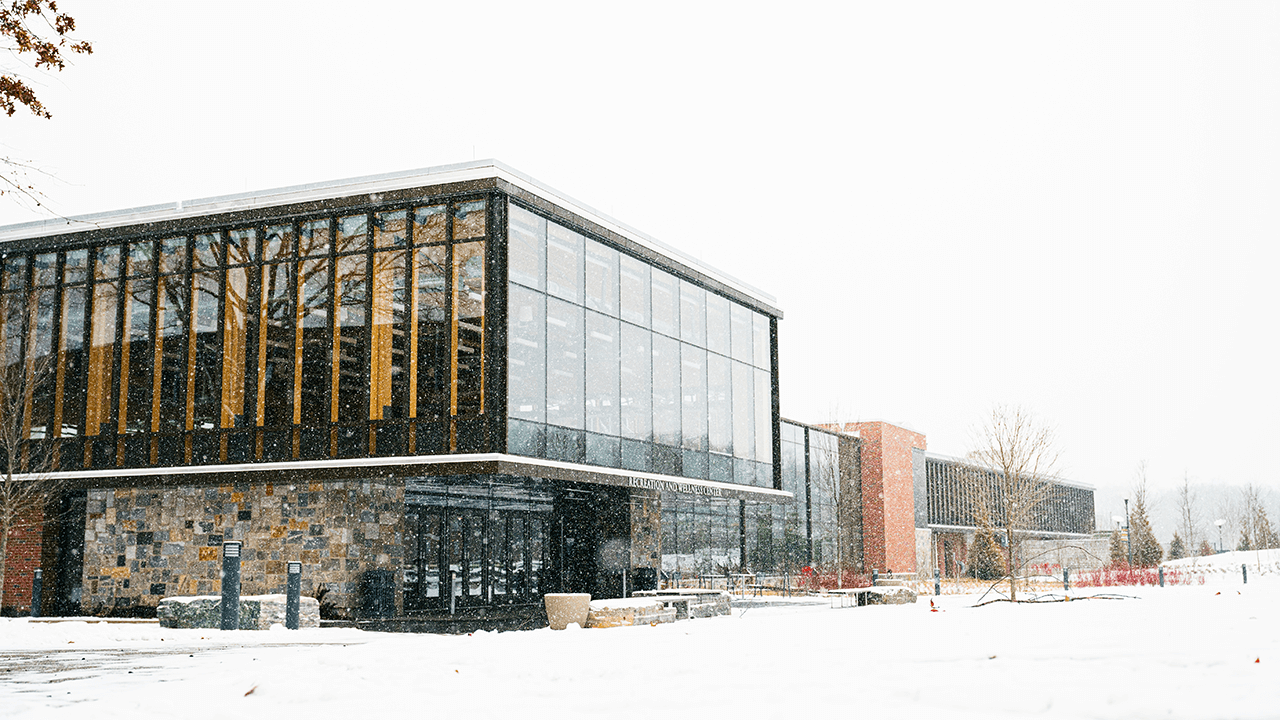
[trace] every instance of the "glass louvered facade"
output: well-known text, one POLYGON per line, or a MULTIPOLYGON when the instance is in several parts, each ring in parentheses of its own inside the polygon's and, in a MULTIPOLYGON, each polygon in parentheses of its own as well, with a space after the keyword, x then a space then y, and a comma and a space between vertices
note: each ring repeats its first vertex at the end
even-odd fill
POLYGON ((23 368, 40 379, 29 420, 32 442, 56 446, 58 470, 160 467, 451 452, 461 446, 487 446, 473 422, 484 415, 486 245, 490 242, 486 197, 452 201, 191 228, 191 232, 128 233, 75 247, 5 253, 2 289, 5 312, 1 328, 7 373, 23 368))

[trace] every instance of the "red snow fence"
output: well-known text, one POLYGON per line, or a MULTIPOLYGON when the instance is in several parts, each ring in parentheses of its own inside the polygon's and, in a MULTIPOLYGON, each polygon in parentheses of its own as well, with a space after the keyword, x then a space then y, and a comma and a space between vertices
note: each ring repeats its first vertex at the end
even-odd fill
MULTIPOLYGON (((1119 563, 1093 570, 1085 570, 1072 575, 1071 582, 1072 587, 1103 587, 1159 585, 1158 568, 1144 568, 1132 567, 1125 563, 1119 563)), ((1164 568, 1164 581, 1166 585, 1182 585, 1205 584, 1204 575, 1194 574, 1175 568, 1164 568)))

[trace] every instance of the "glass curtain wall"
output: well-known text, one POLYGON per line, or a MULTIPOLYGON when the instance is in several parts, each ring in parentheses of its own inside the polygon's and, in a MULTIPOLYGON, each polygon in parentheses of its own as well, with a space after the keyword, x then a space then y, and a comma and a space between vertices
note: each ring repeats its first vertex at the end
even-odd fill
POLYGON ((835 572, 842 559, 839 555, 840 532, 837 509, 839 501, 840 481, 837 436, 808 428, 809 458, 809 488, 812 558, 811 563, 815 571, 822 573, 835 572))
POLYGON ((212 229, 191 234, 115 240, 86 247, 5 256, 0 287, 0 345, 6 371, 39 378, 38 368, 49 365, 48 381, 37 387, 23 427, 33 441, 56 441, 61 469, 152 466, 472 451, 490 446, 485 423, 485 398, 488 201, 469 199, 212 229))
POLYGON ((780 560, 785 572, 792 576, 811 563, 809 490, 807 481, 806 444, 806 428, 783 421, 780 425, 781 439, 781 463, 782 489, 793 494, 794 500, 790 505, 775 506, 775 527, 780 526, 780 560))
POLYGON ((508 207, 508 451, 515 454, 624 469, 769 487, 773 485, 771 338, 768 317, 512 203, 508 207))
POLYGON ((662 494, 662 581, 666 587, 724 587, 731 576, 744 572, 743 555, 741 524, 743 513, 743 501, 734 499, 708 498, 668 492, 662 494))

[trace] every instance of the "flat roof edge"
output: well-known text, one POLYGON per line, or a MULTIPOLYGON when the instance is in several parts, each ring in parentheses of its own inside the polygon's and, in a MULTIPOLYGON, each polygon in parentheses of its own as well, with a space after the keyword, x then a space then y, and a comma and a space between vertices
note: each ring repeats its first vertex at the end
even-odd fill
MULTIPOLYGON (((985 469, 971 461, 961 458, 926 451, 926 460, 931 459, 978 469, 985 469)), ((1051 480, 1059 484, 1086 490, 1095 491, 1096 487, 1090 484, 1084 482, 1067 479, 1056 475, 1043 475, 1045 479, 1051 480)))

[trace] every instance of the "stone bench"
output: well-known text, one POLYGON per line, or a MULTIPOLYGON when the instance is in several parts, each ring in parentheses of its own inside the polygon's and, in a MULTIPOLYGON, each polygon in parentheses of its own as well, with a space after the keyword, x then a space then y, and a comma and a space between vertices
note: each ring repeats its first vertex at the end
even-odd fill
MULTIPOLYGON (((157 609, 157 615, 162 628, 220 628, 222 596, 179 596, 162 598, 157 609)), ((241 596, 239 608, 239 630, 266 630, 277 624, 284 626, 287 596, 283 594, 241 596)), ((299 610, 299 628, 318 628, 320 623, 319 604, 315 597, 300 597, 299 610)))

